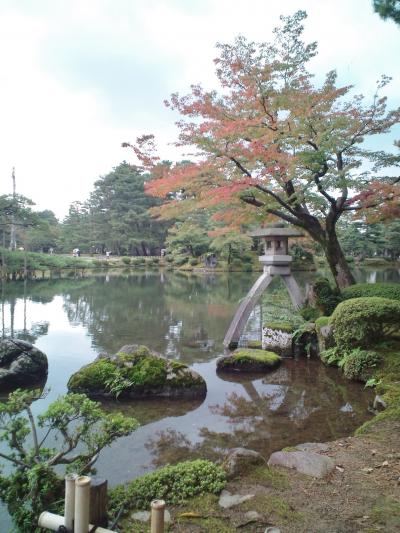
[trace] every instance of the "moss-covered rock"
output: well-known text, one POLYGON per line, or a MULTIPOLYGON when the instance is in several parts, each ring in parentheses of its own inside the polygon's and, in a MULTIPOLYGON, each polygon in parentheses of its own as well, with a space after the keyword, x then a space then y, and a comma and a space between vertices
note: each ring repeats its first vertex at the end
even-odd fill
POLYGON ((134 399, 157 397, 180 398, 197 398, 206 396, 206 385, 204 379, 198 374, 180 362, 172 361, 152 352, 145 346, 129 345, 121 348, 116 355, 101 355, 93 362, 83 367, 79 371, 72 375, 68 383, 69 391, 84 393, 93 398, 105 398, 120 397, 134 399))
POLYGON ((317 336, 318 344, 318 350, 320 354, 325 351, 335 346, 335 342, 333 332, 333 327, 331 323, 331 317, 327 316, 320 316, 315 322, 315 327, 317 336))
POLYGON ((232 355, 221 357, 217 362, 217 369, 219 370, 233 372, 265 372, 274 369, 280 365, 281 361, 281 357, 275 353, 263 350, 253 349, 237 349, 232 355))
POLYGON ((247 347, 251 349, 262 349, 262 341, 260 340, 249 340, 247 344, 247 347))
POLYGON ((264 328, 267 328, 281 331, 287 333, 292 333, 296 330, 295 325, 289 322, 281 321, 275 321, 271 322, 268 322, 264 324, 264 328))
POLYGON ((292 343, 293 334, 296 328, 293 323, 281 321, 282 322, 275 321, 277 322, 269 322, 263 325, 262 345, 263 349, 275 352, 281 356, 288 357, 293 356, 292 343))

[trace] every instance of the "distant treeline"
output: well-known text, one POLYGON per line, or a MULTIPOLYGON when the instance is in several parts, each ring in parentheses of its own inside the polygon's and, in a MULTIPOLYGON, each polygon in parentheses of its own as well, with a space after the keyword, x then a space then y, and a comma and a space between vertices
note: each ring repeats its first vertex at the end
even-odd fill
MULTIPOLYGON (((151 177, 135 166, 123 162, 108 174, 95 182, 93 190, 86 201, 78 201, 71 204, 68 215, 60 222, 51 210, 33 211, 31 201, 22 195, 0 195, 0 246, 3 250, 1 259, 3 276, 28 277, 34 271, 68 268, 87 268, 89 263, 75 258, 59 257, 59 254, 72 254, 73 249, 79 248, 80 252, 96 258, 110 252, 112 256, 159 256, 162 249, 166 249, 168 262, 178 266, 201 263, 204 258, 211 254, 229 265, 242 262, 248 263, 257 251, 257 245, 244 233, 250 228, 242 225, 241 232, 234 228, 225 228, 222 223, 214 220, 212 207, 189 215, 177 213, 176 218, 168 221, 157 219, 156 215, 163 201, 145 193, 145 184, 151 177), (8 255, 8 248, 15 248, 28 253, 8 255), (43 255, 33 255, 28 252, 36 252, 43 255)), ((345 255, 358 260, 374 257, 398 260, 400 256, 400 222, 366 224, 363 219, 357 220, 342 217, 338 229, 339 238, 345 255)), ((305 238, 293 244, 292 251, 298 261, 324 254, 311 239, 305 238)))

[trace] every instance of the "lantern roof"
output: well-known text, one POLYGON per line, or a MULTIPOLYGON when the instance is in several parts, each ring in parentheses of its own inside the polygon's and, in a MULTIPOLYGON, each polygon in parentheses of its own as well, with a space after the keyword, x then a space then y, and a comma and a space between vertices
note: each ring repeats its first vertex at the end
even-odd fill
POLYGON ((276 226, 268 226, 264 227, 257 228, 247 233, 251 237, 300 237, 305 236, 301 232, 289 226, 280 227, 276 226))

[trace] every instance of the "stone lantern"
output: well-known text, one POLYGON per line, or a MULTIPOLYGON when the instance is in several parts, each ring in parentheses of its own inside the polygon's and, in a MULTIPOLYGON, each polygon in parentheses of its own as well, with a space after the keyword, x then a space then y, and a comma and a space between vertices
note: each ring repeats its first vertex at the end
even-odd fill
POLYGON ((245 298, 241 302, 231 323, 224 339, 224 347, 236 347, 244 329, 251 312, 254 308, 262 294, 275 276, 281 276, 285 284, 291 298, 293 305, 297 309, 304 305, 304 298, 296 281, 291 272, 290 266, 292 258, 288 253, 288 238, 303 236, 300 232, 290 227, 284 226, 268 226, 270 227, 259 228, 249 233, 249 236, 256 238, 261 238, 263 242, 263 254, 258 258, 263 266, 263 274, 259 277, 250 290, 245 298))
POLYGON ((290 265, 292 258, 288 253, 288 241, 289 237, 299 237, 303 236, 300 232, 289 227, 264 227, 248 233, 249 236, 256 238, 261 238, 263 242, 264 254, 259 257, 259 261, 264 265, 264 272, 268 271, 270 274, 277 275, 290 275, 290 265))

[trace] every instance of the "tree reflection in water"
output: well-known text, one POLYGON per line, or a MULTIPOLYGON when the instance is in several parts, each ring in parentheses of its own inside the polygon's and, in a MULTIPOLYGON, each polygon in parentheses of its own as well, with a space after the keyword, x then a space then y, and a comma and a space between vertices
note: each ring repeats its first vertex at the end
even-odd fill
POLYGON ((220 373, 218 377, 242 384, 244 391, 243 395, 236 392, 228 394, 224 403, 211 406, 211 410, 216 417, 223 417, 229 425, 229 431, 221 432, 211 427, 201 427, 198 442, 191 442, 184 433, 172 428, 158 432, 156 436, 148 440, 146 447, 152 452, 154 465, 159 466, 188 458, 207 457, 214 460, 223 458, 228 449, 236 447, 247 447, 258 451, 266 457, 275 450, 308 441, 320 441, 337 438, 348 434, 366 419, 369 399, 368 394, 361 394, 359 385, 345 381, 336 369, 326 368, 319 361, 295 360, 285 360, 283 365, 276 371, 261 378, 253 375, 246 377, 220 373))

